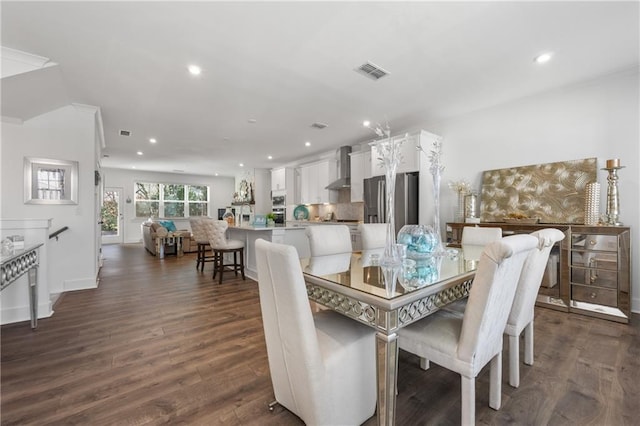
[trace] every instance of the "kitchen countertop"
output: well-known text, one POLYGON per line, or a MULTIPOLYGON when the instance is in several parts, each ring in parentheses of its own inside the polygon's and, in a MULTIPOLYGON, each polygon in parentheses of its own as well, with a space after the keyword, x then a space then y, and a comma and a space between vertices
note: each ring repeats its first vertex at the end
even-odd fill
POLYGON ((353 220, 341 220, 325 221, 303 220, 293 220, 291 221, 287 221, 287 226, 297 226, 322 225, 336 225, 340 224, 347 225, 357 225, 364 222, 363 221, 353 220))
POLYGON ((290 226, 278 225, 271 227, 261 226, 245 225, 242 226, 229 226, 228 230, 229 229, 239 230, 254 231, 263 231, 286 230, 296 230, 301 228, 298 226, 290 226))

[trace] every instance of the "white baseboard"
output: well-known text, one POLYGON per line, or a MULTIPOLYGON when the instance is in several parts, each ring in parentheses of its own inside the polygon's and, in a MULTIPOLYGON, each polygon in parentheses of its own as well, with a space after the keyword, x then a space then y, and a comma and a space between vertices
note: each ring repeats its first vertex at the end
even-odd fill
POLYGON ((83 279, 67 280, 63 281, 63 292, 80 290, 97 288, 97 283, 96 278, 81 278, 83 279))
MULTIPOLYGON (((30 321, 30 310, 28 305, 21 306, 2 309, 0 313, 0 325, 26 321, 30 321)), ((38 304, 38 319, 47 318, 53 315, 52 305, 50 301, 43 301, 38 304)))

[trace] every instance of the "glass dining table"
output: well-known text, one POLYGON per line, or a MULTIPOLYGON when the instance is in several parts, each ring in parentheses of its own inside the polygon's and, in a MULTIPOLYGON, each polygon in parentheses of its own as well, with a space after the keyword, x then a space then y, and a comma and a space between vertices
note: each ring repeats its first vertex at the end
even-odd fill
POLYGON ((382 256, 381 251, 366 251, 301 259, 308 297, 312 301, 375 329, 376 335, 377 416, 379 425, 391 425, 395 423, 396 392, 398 364, 398 330, 431 314, 454 301, 468 296, 474 276, 479 251, 467 248, 466 252, 475 254, 466 256, 461 249, 449 249, 441 255, 417 261, 411 267, 420 272, 428 271, 417 286, 400 271, 400 279, 390 286, 385 286, 383 272, 377 262, 382 256), (429 270, 420 270, 426 266, 429 270))

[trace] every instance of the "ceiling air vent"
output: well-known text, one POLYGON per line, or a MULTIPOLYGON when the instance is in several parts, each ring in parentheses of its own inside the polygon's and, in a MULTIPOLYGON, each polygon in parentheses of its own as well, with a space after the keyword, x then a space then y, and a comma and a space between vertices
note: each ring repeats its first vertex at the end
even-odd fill
POLYGON ((354 70, 374 80, 377 80, 389 74, 389 72, 374 64, 370 62, 367 62, 354 70))
POLYGON ((127 130, 120 130, 120 136, 130 136, 131 134, 131 132, 127 130))
POLYGON ((323 129, 329 126, 325 123, 315 122, 310 127, 318 129, 323 129))

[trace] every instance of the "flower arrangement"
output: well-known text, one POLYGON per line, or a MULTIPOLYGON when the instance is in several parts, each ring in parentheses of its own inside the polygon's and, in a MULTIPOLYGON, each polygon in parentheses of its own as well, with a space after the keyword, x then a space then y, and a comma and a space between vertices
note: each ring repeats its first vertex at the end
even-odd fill
POLYGON ((364 127, 368 128, 372 131, 379 137, 385 139, 372 142, 371 145, 375 145, 377 147, 378 155, 377 160, 386 168, 395 167, 402 162, 403 159, 399 149, 406 139, 406 134, 404 139, 391 140, 391 130, 389 124, 387 123, 383 126, 378 123, 373 128, 370 122, 366 121, 363 124, 364 127))
POLYGON ((441 162, 442 152, 442 138, 436 138, 433 143, 432 149, 428 155, 431 164, 430 171, 433 176, 439 175, 444 171, 444 167, 441 162))
POLYGON ((471 184, 465 180, 460 180, 458 181, 450 181, 448 185, 450 189, 458 193, 459 194, 467 194, 473 192, 472 189, 471 184))

